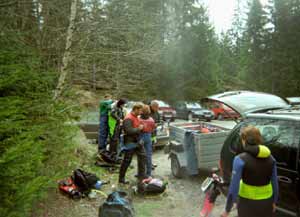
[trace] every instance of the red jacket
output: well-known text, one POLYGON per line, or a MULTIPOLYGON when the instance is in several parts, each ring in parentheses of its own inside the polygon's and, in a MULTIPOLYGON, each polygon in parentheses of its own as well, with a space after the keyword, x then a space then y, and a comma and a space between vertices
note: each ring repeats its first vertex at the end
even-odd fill
POLYGON ((150 118, 146 119, 139 118, 140 123, 144 126, 142 132, 147 133, 152 133, 154 131, 155 127, 155 123, 153 119, 154 118, 148 117, 150 118))
POLYGON ((140 124, 140 121, 138 117, 134 115, 130 112, 129 115, 128 113, 124 119, 124 121, 128 119, 132 121, 132 127, 134 128, 138 128, 140 124))

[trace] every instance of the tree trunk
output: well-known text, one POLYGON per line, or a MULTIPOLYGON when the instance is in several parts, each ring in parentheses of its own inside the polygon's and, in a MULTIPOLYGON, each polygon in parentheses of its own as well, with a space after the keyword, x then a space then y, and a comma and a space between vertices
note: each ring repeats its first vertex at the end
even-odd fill
POLYGON ((54 95, 54 98, 55 100, 61 95, 65 82, 68 72, 68 65, 71 59, 71 54, 70 50, 72 43, 73 32, 75 27, 75 22, 77 7, 77 0, 72 0, 70 15, 70 21, 67 33, 66 42, 65 52, 63 56, 61 71, 57 87, 56 88, 54 95))

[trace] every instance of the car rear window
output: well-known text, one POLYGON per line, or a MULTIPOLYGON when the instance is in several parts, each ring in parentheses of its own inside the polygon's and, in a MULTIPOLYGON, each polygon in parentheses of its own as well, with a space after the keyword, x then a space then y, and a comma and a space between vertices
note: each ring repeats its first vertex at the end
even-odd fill
POLYGON ((298 125, 296 125, 296 122, 283 120, 257 119, 248 119, 241 128, 240 133, 244 127, 251 125, 256 127, 259 129, 264 140, 264 144, 270 148, 272 154, 275 158, 277 162, 278 166, 288 169, 295 170, 297 166, 297 160, 299 153, 299 133, 300 133, 298 125))
POLYGON ((240 131, 242 131, 243 127, 245 127, 251 125, 257 127, 260 131, 263 138, 265 144, 276 143, 274 142, 279 143, 284 146, 293 147, 298 147, 298 142, 296 142, 294 137, 295 133, 296 126, 293 122, 289 121, 280 120, 258 119, 248 119, 243 126, 240 131))

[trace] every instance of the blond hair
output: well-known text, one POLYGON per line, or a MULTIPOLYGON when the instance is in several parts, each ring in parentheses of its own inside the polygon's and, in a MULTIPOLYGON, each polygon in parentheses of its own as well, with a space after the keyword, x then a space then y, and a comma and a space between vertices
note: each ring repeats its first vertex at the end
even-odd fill
POLYGON ((139 110, 139 109, 143 109, 144 104, 139 102, 137 103, 135 103, 132 108, 132 111, 139 110))

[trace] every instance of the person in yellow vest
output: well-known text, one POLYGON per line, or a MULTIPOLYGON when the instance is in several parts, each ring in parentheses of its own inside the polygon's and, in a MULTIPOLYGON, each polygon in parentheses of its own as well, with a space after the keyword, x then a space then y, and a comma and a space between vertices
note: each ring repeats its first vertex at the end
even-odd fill
POLYGON ((121 128, 123 123, 124 116, 125 117, 123 108, 127 101, 125 100, 127 99, 119 99, 113 107, 112 108, 110 113, 109 111, 109 116, 108 121, 109 131, 110 141, 109 150, 112 155, 116 155, 118 150, 118 148, 119 140, 121 132, 121 128))
POLYGON ((225 210, 221 215, 221 217, 227 217, 232 208, 233 204, 237 201, 237 205, 238 217, 272 217, 275 210, 275 205, 278 199, 278 189, 277 172, 276 161, 272 156, 269 149, 265 146, 261 145, 263 140, 259 130, 251 125, 243 129, 241 135, 241 139, 243 146, 244 152, 238 155, 234 159, 232 173, 232 178, 229 189, 225 210))

